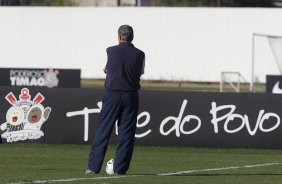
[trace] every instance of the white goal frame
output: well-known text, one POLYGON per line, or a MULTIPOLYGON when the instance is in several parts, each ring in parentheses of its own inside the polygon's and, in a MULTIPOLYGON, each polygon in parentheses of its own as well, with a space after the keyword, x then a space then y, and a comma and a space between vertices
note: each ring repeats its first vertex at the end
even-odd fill
POLYGON ((224 90, 223 88, 225 83, 229 84, 235 92, 239 93, 240 91, 240 86, 241 82, 247 83, 247 81, 240 72, 232 71, 223 71, 225 72, 221 72, 220 88, 220 92, 224 92, 224 90))

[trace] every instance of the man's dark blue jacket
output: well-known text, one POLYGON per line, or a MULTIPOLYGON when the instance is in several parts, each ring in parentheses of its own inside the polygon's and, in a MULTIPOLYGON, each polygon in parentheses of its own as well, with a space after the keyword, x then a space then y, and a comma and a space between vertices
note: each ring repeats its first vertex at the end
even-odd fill
POLYGON ((106 89, 121 91, 136 91, 140 89, 140 77, 143 73, 144 67, 144 62, 145 56, 144 52, 134 47, 134 45, 128 42, 122 42, 118 45, 107 48, 107 62, 106 66, 107 74, 105 84, 106 89))

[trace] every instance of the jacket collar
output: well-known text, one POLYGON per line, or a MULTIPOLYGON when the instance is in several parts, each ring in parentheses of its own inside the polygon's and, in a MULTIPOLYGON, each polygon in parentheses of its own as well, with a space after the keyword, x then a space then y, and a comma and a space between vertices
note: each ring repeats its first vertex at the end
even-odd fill
POLYGON ((119 45, 123 45, 134 46, 131 42, 120 42, 119 45))

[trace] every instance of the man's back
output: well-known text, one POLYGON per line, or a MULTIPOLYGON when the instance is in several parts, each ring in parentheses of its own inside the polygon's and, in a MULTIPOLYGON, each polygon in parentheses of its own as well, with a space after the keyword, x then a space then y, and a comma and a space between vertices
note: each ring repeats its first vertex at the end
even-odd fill
POLYGON ((118 45, 107 48, 107 52, 108 60, 106 65, 107 73, 105 84, 105 87, 112 90, 125 91, 135 91, 140 89, 140 77, 143 71, 145 54, 144 52, 134 47, 132 43, 126 42, 122 42, 118 45))
POLYGON ((114 161, 113 169, 110 174, 124 175, 129 168, 131 161, 134 145, 135 136, 138 112, 139 108, 139 95, 138 90, 140 87, 140 77, 144 72, 144 63, 145 53, 134 47, 131 43, 134 37, 133 27, 126 25, 121 25, 118 30, 118 37, 119 45, 107 48, 107 53, 108 59, 106 67, 104 70, 107 76, 106 77, 105 86, 106 88, 102 103, 103 103, 99 118, 99 122, 96 131, 89 156, 88 168, 86 171, 87 174, 98 174, 101 169, 106 152, 108 143, 111 133, 116 121, 118 121, 118 144, 114 161))

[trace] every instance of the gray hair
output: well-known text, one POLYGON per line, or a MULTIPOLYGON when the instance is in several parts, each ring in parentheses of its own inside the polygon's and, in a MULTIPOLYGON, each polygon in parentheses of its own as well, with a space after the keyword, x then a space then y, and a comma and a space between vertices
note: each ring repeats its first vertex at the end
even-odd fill
POLYGON ((118 30, 118 35, 121 36, 121 40, 123 41, 130 42, 133 40, 134 35, 133 28, 131 26, 127 25, 121 25, 118 30))

